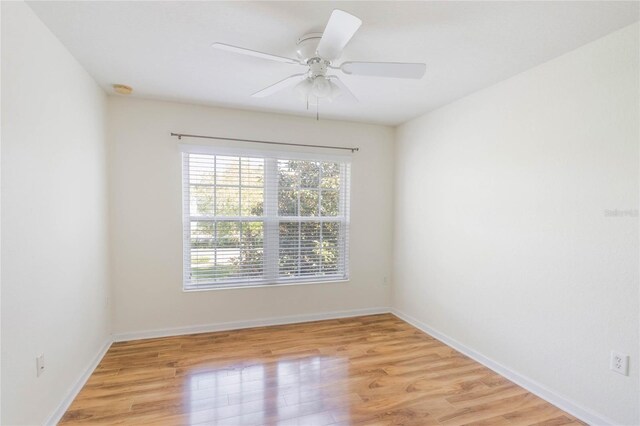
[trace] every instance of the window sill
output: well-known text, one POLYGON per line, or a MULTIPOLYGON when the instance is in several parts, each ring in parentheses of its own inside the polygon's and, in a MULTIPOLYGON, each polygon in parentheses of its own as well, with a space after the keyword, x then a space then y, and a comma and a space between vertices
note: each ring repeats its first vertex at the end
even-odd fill
POLYGON ((246 285, 238 285, 214 287, 199 288, 187 289, 183 288, 182 293, 188 293, 209 291, 230 290, 244 289, 267 288, 290 286, 311 285, 330 284, 350 282, 349 278, 346 279, 342 279, 318 281, 305 281, 285 283, 264 284, 246 285))

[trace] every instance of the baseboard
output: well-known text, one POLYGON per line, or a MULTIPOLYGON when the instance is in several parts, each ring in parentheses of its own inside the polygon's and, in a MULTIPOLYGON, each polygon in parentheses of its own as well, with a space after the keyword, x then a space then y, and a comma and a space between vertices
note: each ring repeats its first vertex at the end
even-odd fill
POLYGON ((73 401, 87 381, 106 353, 112 344, 111 338, 109 337, 85 370, 80 378, 76 381, 72 387, 67 393, 64 398, 53 413, 49 417, 44 424, 47 425, 57 425, 73 401))
POLYGON ((530 392, 581 420, 593 426, 608 426, 617 424, 618 423, 592 411, 585 408, 547 388, 543 385, 508 368, 493 360, 470 348, 443 333, 436 330, 424 323, 396 309, 391 309, 391 313, 450 347, 458 351, 513 382, 530 392))
POLYGON ((323 320, 387 313, 391 312, 389 307, 380 307, 378 308, 370 308, 301 315, 265 318, 256 320, 225 322, 183 327, 150 330, 135 332, 131 332, 114 334, 113 339, 115 342, 182 335, 209 332, 225 331, 248 328, 277 325, 300 323, 323 320))

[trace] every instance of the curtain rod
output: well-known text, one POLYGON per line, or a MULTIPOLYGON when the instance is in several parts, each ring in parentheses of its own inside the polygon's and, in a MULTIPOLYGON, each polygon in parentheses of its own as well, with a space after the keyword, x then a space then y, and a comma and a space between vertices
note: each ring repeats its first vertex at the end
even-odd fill
POLYGON ((348 150, 352 152, 360 151, 358 147, 342 147, 334 146, 312 145, 291 143, 279 142, 257 140, 232 138, 212 136, 208 136, 188 134, 184 134, 171 132, 171 136, 177 136, 180 141, 183 137, 192 138, 198 138, 211 139, 231 141, 256 143, 276 145, 297 146, 304 147, 308 147, 329 149, 348 150))

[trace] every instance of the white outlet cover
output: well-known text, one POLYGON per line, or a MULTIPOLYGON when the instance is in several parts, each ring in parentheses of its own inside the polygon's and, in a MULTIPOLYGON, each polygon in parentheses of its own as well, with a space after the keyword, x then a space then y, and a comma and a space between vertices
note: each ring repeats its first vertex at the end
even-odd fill
POLYGON ((625 354, 617 353, 619 352, 611 351, 610 369, 615 372, 628 377, 628 370, 629 356, 625 354))

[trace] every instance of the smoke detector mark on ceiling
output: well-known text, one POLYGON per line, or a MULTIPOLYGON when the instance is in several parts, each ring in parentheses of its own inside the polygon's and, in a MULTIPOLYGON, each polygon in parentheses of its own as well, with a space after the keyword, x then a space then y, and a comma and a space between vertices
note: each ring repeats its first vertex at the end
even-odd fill
POLYGON ((120 84, 113 84, 113 88, 116 93, 124 95, 130 95, 133 91, 132 87, 126 85, 120 84))

